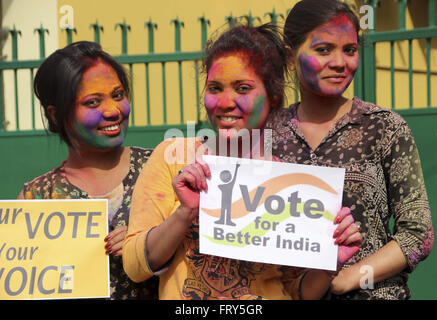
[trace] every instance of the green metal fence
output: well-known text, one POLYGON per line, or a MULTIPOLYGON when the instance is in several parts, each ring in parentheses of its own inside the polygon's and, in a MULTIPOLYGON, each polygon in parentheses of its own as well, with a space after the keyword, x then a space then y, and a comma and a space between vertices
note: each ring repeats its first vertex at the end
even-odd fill
MULTIPOLYGON (((375 57, 375 47, 377 43, 390 43, 390 84, 391 108, 396 110, 395 97, 395 90, 396 86, 395 79, 395 57, 394 50, 396 42, 408 41, 408 71, 409 104, 409 108, 413 110, 413 98, 415 93, 413 89, 413 74, 421 71, 414 70, 413 63, 414 59, 413 54, 413 40, 425 39, 426 43, 426 91, 415 94, 426 94, 427 100, 427 105, 422 107, 430 108, 432 91, 431 82, 431 42, 433 38, 437 38, 437 28, 436 24, 437 0, 428 0, 428 27, 409 30, 405 30, 406 21, 407 0, 398 0, 398 30, 379 32, 372 30, 363 35, 363 45, 360 49, 360 67, 356 77, 354 90, 356 95, 363 98, 364 100, 376 103, 376 89, 377 83, 376 72, 378 67, 375 57)), ((369 3, 373 8, 376 16, 378 10, 379 0, 370 0, 369 3)))
MULTIPOLYGON (((166 92, 167 82, 167 66, 171 63, 177 63, 178 69, 179 119, 179 124, 184 124, 184 85, 182 79, 184 62, 193 64, 195 72, 195 89, 197 122, 201 122, 200 101, 199 68, 203 53, 202 50, 207 42, 207 28, 211 22, 204 16, 198 18, 201 30, 201 35, 199 51, 187 52, 181 52, 181 30, 184 26, 184 22, 177 18, 170 21, 174 26, 174 52, 156 53, 154 49, 154 34, 158 25, 151 20, 144 23, 148 38, 148 52, 144 54, 128 54, 128 37, 131 27, 124 21, 113 26, 121 31, 121 53, 114 56, 116 60, 127 66, 133 84, 133 66, 138 65, 145 65, 145 79, 146 105, 137 108, 146 107, 147 125, 151 125, 151 105, 150 74, 149 69, 152 64, 161 65, 161 78, 163 117, 162 122, 164 126, 168 124, 168 113, 174 110, 168 110, 167 103, 168 93, 166 92)), ((21 132, 19 114, 30 110, 32 121, 31 131, 35 130, 35 98, 31 93, 31 106, 21 106, 19 100, 20 96, 17 75, 18 70, 29 70, 29 84, 31 89, 35 71, 45 58, 45 38, 49 31, 42 26, 35 29, 35 34, 38 34, 40 59, 23 61, 18 59, 18 43, 21 32, 14 27, 9 33, 12 45, 11 61, 0 61, 0 88, 4 88, 3 79, 3 71, 13 71, 14 75, 15 119, 16 127, 6 131, 21 132)), ((251 25, 257 21, 262 21, 259 17, 254 16, 250 13, 238 18, 231 15, 225 17, 226 23, 230 26, 234 25, 237 21, 244 20, 251 25)), ((138 106, 134 105, 135 98, 134 85, 132 87, 130 126, 137 127, 135 111, 138 106)), ((101 35, 104 29, 97 21, 89 25, 93 30, 95 42, 100 43, 101 35)), ((271 22, 277 24, 279 18, 285 16, 273 10, 264 15, 271 22)), ((80 39, 73 39, 77 29, 71 28, 62 29, 66 34, 67 44, 80 39)), ((5 105, 3 97, 0 97, 0 114, 4 120, 5 105)), ((0 134, 6 130, 6 123, 2 122, 0 126, 0 134)))

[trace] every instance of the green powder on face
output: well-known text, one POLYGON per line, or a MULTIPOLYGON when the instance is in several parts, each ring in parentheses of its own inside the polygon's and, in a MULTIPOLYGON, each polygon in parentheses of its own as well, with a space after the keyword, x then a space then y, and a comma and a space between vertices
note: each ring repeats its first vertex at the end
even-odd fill
POLYGON ((247 122, 247 128, 250 129, 258 128, 264 112, 265 107, 265 103, 266 97, 264 96, 260 96, 255 99, 253 107, 249 115, 247 122))

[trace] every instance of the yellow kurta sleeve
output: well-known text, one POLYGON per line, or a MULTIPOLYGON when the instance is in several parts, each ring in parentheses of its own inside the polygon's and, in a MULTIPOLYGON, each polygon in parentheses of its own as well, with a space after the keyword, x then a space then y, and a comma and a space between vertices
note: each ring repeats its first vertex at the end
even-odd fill
POLYGON ((178 164, 177 161, 170 161, 175 159, 169 151, 175 140, 167 140, 158 145, 145 165, 136 183, 133 194, 129 220, 128 231, 123 247, 123 265, 126 273, 132 280, 138 282, 143 281, 151 277, 153 273, 148 266, 146 258, 146 241, 148 233, 152 228, 159 225, 173 213, 178 202, 172 187, 172 180, 180 168, 184 167, 183 163, 178 164))

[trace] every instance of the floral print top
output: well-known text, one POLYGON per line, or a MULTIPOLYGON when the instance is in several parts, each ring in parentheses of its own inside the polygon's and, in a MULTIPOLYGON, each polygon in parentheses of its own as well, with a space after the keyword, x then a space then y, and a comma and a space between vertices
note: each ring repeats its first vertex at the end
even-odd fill
POLYGON ((342 117, 329 132, 316 149, 312 150, 299 127, 297 112, 298 103, 287 108, 273 111, 266 127, 273 130, 272 150, 274 155, 286 162, 331 167, 340 167, 346 169, 343 199, 343 206, 350 208, 355 221, 359 224, 363 237, 361 249, 343 266, 343 269, 371 255, 390 241, 396 240, 408 262, 408 267, 397 275, 374 284, 374 289, 359 289, 340 296, 331 295, 333 299, 407 299, 411 296, 407 285, 408 273, 414 270, 420 261, 426 258, 432 249, 434 237, 430 210, 417 148, 407 123, 396 113, 354 97, 351 111, 342 117), (394 218, 394 228, 390 230, 390 218, 394 218))
MULTIPOLYGON (((86 192, 69 183, 65 176, 63 164, 29 182, 24 184, 23 194, 25 199, 86 199, 91 198, 86 192)), ((131 281, 123 270, 122 257, 110 255, 110 299, 157 299, 158 295, 158 277, 153 277, 144 282, 138 283, 131 281)), ((150 156, 153 150, 136 147, 130 147, 130 168, 129 172, 122 182, 123 186, 123 198, 118 208, 109 223, 109 233, 117 226, 121 226, 128 225, 132 193, 137 179, 144 165, 150 156)))

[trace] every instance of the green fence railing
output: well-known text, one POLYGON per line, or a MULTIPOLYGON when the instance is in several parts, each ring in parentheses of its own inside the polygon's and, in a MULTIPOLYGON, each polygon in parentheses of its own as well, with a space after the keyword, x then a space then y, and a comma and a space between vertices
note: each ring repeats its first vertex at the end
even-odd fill
MULTIPOLYGON (((151 102, 152 93, 150 89, 151 85, 150 70, 153 64, 161 66, 162 110, 163 117, 161 123, 164 127, 169 124, 168 119, 169 113, 175 111, 172 107, 169 111, 167 104, 168 97, 167 86, 167 68, 169 64, 176 63, 178 69, 177 74, 179 106, 179 117, 178 121, 181 126, 185 122, 184 93, 194 87, 195 104, 196 122, 202 122, 200 108, 200 86, 199 82, 200 64, 203 54, 202 49, 206 45, 208 28, 210 21, 204 16, 198 18, 201 30, 200 47, 199 51, 181 52, 181 31, 185 23, 178 18, 173 19, 170 23, 174 26, 174 52, 156 53, 154 49, 154 39, 157 26, 151 19, 143 24, 146 29, 148 41, 148 52, 144 54, 128 54, 128 36, 131 29, 129 24, 125 21, 116 24, 113 28, 121 30, 121 54, 114 56, 116 60, 128 67, 132 88, 130 127, 137 127, 136 111, 144 107, 147 118, 146 125, 150 126, 152 109, 151 102), (135 96, 134 88, 139 89, 134 85, 133 68, 138 65, 143 65, 145 69, 144 77, 145 83, 145 106, 134 106, 135 96), (184 63, 192 63, 194 71, 194 86, 187 86, 183 84, 184 63)), ((21 132, 19 113, 26 113, 30 110, 32 122, 30 130, 36 132, 35 107, 35 98, 32 91, 34 74, 36 70, 45 58, 45 38, 48 34, 48 30, 41 24, 39 28, 35 29, 35 33, 38 33, 40 58, 35 60, 18 60, 18 45, 20 31, 15 29, 9 31, 12 44, 12 59, 8 61, 0 61, 0 89, 4 88, 3 77, 5 71, 12 71, 14 75, 15 119, 15 128, 7 128, 7 131, 21 132), (27 107, 20 104, 20 97, 17 71, 27 70, 29 74, 29 81, 31 94, 31 105, 27 107)), ((246 21, 249 25, 262 20, 250 13, 240 17, 227 16, 225 20, 230 27, 238 21, 246 21)), ((96 21, 89 26, 93 29, 94 41, 100 43, 101 37, 104 27, 96 21)), ((66 33, 67 45, 75 41, 74 36, 77 32, 75 28, 68 27, 62 30, 66 33)), ((274 10, 263 15, 269 18, 271 22, 277 24, 279 19, 285 17, 274 10)), ((5 102, 4 97, 0 95, 0 115, 5 115, 5 102)), ((6 132, 7 119, 0 117, 3 121, 0 125, 0 132, 6 132)), ((154 79, 156 83, 159 79, 154 79)))
MULTIPOLYGON (((395 97, 396 89, 395 76, 397 72, 404 72, 408 73, 408 93, 409 99, 408 103, 409 109, 413 109, 413 102, 414 94, 426 94, 426 106, 420 106, 420 108, 431 108, 431 96, 432 92, 431 79, 431 75, 437 75, 437 72, 431 72, 431 40, 437 38, 437 28, 436 24, 437 4, 437 0, 428 0, 428 27, 405 30, 406 22, 407 0, 398 0, 398 30, 379 32, 372 30, 362 36, 363 40, 363 45, 360 49, 360 67, 355 82, 355 93, 367 101, 376 103, 376 94, 377 78, 376 73, 378 69, 383 69, 385 68, 377 64, 375 47, 377 43, 390 43, 390 84, 391 108, 396 109, 395 97), (426 70, 423 71, 413 67, 414 58, 413 55, 413 40, 420 40, 425 39, 425 56, 426 70), (403 70, 395 67, 395 43, 408 41, 408 67, 403 70), (426 73, 426 88, 425 92, 419 92, 415 93, 413 89, 413 74, 426 73)), ((367 1, 376 13, 380 2, 379 0, 371 0, 367 1)))

